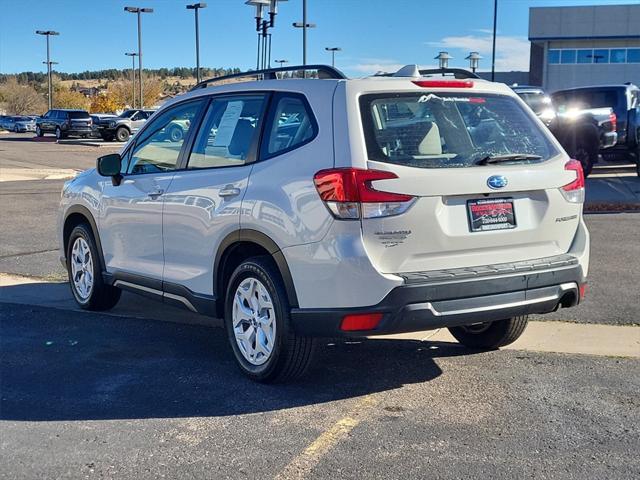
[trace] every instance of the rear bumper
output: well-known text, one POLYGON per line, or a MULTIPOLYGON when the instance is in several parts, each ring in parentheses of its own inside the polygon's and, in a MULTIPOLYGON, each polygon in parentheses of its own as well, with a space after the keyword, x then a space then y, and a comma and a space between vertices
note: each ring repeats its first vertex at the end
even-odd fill
POLYGON ((370 307, 333 309, 292 309, 291 316, 294 330, 301 335, 325 337, 362 336, 419 331, 504 319, 520 315, 549 313, 560 307, 572 307, 580 302, 580 286, 585 283, 585 276, 576 258, 559 267, 551 267, 544 270, 533 267, 523 273, 489 274, 477 275, 458 280, 446 280, 430 277, 424 272, 423 279, 405 278, 406 284, 395 288, 378 304, 370 307), (383 318, 374 330, 345 332, 339 329, 344 316, 364 313, 381 313, 383 318))

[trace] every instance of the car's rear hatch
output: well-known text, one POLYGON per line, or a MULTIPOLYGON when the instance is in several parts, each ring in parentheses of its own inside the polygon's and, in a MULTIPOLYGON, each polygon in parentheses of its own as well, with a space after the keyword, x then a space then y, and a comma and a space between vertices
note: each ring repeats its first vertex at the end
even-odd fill
POLYGON ((563 187, 574 182, 579 175, 574 164, 567 168, 568 157, 523 104, 514 97, 473 91, 472 87, 461 89, 423 90, 360 95, 359 104, 366 145, 366 168, 390 173, 391 178, 369 182, 371 189, 412 197, 404 213, 361 218, 363 240, 369 256, 383 273, 397 273, 449 269, 537 259, 567 253, 578 226, 582 205, 580 197, 568 197, 563 187))

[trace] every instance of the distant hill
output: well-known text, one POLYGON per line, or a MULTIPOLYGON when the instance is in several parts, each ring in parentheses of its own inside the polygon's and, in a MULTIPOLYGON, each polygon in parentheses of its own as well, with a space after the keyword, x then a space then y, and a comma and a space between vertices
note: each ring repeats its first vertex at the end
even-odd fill
MULTIPOLYGON (((84 86, 84 81, 96 81, 100 82, 126 80, 131 78, 131 69, 104 69, 106 70, 88 71, 76 73, 70 73, 53 71, 54 75, 62 81, 75 81, 84 86)), ((175 68, 143 69, 145 75, 172 82, 189 79, 192 80, 196 78, 196 68, 186 67, 173 67, 175 68)), ((15 78, 19 84, 39 84, 47 81, 47 74, 42 72, 22 72, 15 74, 0 74, 0 83, 6 82, 9 78, 15 78)), ((240 68, 201 68, 202 78, 207 78, 241 72, 240 68)))

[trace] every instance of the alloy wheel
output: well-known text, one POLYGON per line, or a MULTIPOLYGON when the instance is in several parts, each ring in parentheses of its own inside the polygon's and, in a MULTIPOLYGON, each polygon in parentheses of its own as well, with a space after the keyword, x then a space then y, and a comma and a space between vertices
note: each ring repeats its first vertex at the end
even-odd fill
POLYGON ((239 349, 243 357, 252 365, 259 366, 267 362, 273 353, 276 336, 276 323, 275 312, 271 296, 262 282, 252 276, 243 280, 237 288, 234 297, 232 312, 232 328, 239 349))
POLYGON ((83 237, 78 237, 74 242, 72 249, 70 262, 71 270, 71 277, 74 289, 81 301, 86 301, 90 296, 92 292, 94 284, 93 271, 93 262, 91 252, 88 244, 83 237))

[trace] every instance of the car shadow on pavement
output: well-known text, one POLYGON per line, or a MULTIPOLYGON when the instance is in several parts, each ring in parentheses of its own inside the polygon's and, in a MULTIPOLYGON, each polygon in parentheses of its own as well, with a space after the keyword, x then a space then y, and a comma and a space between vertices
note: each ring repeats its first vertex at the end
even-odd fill
POLYGON ((435 361, 438 357, 469 355, 471 351, 459 346, 402 340, 365 340, 361 342, 323 342, 318 350, 314 364, 307 376, 291 384, 273 385, 256 384, 245 378, 236 367, 224 330, 200 325, 190 325, 7 303, 0 303, 0 419, 18 421, 51 421, 222 416, 271 411, 345 399, 398 388, 406 384, 429 382, 443 373, 435 361))

